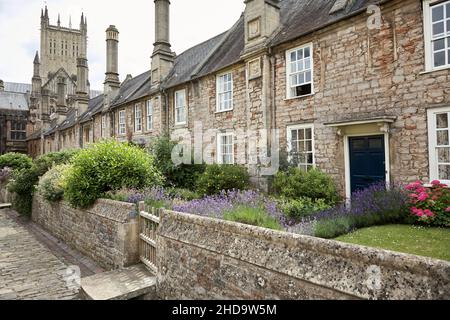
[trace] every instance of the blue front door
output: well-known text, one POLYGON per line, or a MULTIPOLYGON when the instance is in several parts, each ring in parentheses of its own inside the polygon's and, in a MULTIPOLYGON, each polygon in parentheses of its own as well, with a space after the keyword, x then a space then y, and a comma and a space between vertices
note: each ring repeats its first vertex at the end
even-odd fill
POLYGON ((386 177, 385 148, 384 135, 378 136, 349 137, 350 161, 350 168, 351 190, 352 193, 358 190, 364 189, 373 184, 381 181, 385 181, 386 177))

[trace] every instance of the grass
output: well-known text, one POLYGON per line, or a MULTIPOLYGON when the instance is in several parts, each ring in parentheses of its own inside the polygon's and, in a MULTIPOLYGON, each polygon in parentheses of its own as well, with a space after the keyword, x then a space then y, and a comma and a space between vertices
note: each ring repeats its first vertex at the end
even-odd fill
POLYGON ((384 226, 379 226, 361 229, 349 234, 336 238, 335 240, 353 244, 357 244, 400 252, 413 254, 443 260, 450 261, 450 229, 438 228, 433 228, 405 225, 388 225, 384 226))
POLYGON ((282 230, 281 226, 275 218, 269 216, 263 209, 246 207, 239 207, 229 212, 224 215, 224 219, 230 221, 251 225, 256 226, 262 227, 275 230, 282 230))

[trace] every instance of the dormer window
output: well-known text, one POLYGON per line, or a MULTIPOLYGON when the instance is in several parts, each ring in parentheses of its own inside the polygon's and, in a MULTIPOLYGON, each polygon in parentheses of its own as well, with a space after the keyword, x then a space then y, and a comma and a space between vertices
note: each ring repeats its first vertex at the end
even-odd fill
POLYGON ((295 98, 313 94, 313 59, 312 55, 313 49, 312 43, 304 46, 293 49, 294 50, 287 51, 286 55, 287 85, 287 98, 295 98))

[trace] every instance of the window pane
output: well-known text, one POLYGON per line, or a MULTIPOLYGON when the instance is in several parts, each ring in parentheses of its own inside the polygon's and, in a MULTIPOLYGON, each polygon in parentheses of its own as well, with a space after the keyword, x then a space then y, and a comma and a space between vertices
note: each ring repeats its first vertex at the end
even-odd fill
POLYGON ((434 36, 439 35, 444 33, 444 22, 442 22, 444 21, 433 24, 433 34, 434 36))
POLYGON ((445 48, 445 39, 440 39, 435 41, 434 40, 433 46, 434 44, 434 50, 436 51, 441 50, 445 48))
POLYGON ((441 51, 434 54, 434 65, 435 67, 442 66, 446 64, 446 58, 445 51, 441 51))
POLYGON ((311 71, 307 71, 309 72, 306 72, 305 82, 311 82, 311 71))
POLYGON ((443 163, 450 163, 450 148, 438 148, 438 162, 443 163))
POLYGON ((442 131, 438 131, 437 134, 437 145, 442 146, 450 145, 449 144, 449 138, 448 131, 446 130, 442 131))
POLYGON ((303 49, 301 49, 297 51, 297 60, 299 60, 303 59, 304 55, 303 49))
POLYGON ((297 59, 297 55, 296 54, 297 52, 295 51, 293 52, 291 52, 290 58, 291 62, 294 61, 298 60, 297 59))
POLYGON ((450 165, 439 165, 439 179, 442 180, 450 180, 450 165))
POLYGON ((309 151, 309 152, 313 151, 312 145, 312 141, 306 141, 305 145, 306 149, 305 151, 309 151))
POLYGON ((442 114, 438 114, 436 115, 437 123, 437 128, 448 128, 448 114, 446 113, 442 114))
POLYGON ((306 134, 306 139, 312 140, 310 139, 312 139, 312 130, 313 129, 309 128, 305 130, 306 134))
POLYGON ((308 47, 304 49, 304 56, 305 58, 310 57, 310 48, 308 47))
POLYGON ((444 17, 444 7, 442 6, 437 6, 432 8, 432 21, 435 22, 443 19, 444 17))
POLYGON ((292 141, 296 141, 298 138, 298 131, 296 130, 291 130, 292 140, 292 141))

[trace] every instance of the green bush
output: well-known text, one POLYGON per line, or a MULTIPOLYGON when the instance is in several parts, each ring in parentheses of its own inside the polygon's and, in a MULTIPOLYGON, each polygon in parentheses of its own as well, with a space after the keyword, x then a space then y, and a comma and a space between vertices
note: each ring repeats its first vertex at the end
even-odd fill
POLYGON ((174 188, 167 188, 166 191, 168 196, 174 198, 180 199, 185 201, 189 201, 196 200, 202 198, 202 196, 198 193, 194 191, 188 189, 174 188))
POLYGON ((50 153, 42 156, 35 160, 30 168, 19 170, 13 174, 13 180, 8 185, 9 191, 15 193, 17 196, 13 204, 14 208, 20 213, 24 215, 30 215, 32 208, 32 200, 35 190, 35 186, 39 183, 39 178, 55 165, 69 163, 72 158, 78 151, 63 151, 61 152, 50 153))
POLYGON ((280 223, 273 217, 269 216, 265 210, 258 208, 241 206, 225 214, 224 217, 225 220, 256 226, 262 227, 275 230, 282 230, 280 223))
POLYGON ((8 154, 1 155, 0 158, 0 169, 2 169, 6 167, 16 170, 29 169, 32 165, 32 159, 26 155, 18 153, 6 153, 8 154))
POLYGON ((315 222, 314 229, 314 233, 315 237, 327 239, 332 239, 336 237, 350 232, 355 229, 353 218, 355 217, 347 216, 349 217, 341 217, 334 219, 326 219, 315 222))
POLYGON ((318 212, 332 208, 324 199, 314 199, 303 197, 296 199, 283 199, 278 201, 279 207, 285 216, 296 220, 300 220, 311 216, 318 212))
POLYGON ((197 192, 202 195, 219 195, 222 191, 235 190, 245 190, 250 188, 250 177, 246 168, 238 165, 219 165, 215 164, 207 166, 205 171, 199 178, 197 182, 197 192))
POLYGON ((279 195, 283 197, 292 199, 305 198, 309 198, 315 200, 320 199, 324 199, 326 203, 331 205, 337 203, 340 199, 336 186, 332 178, 317 169, 312 169, 308 171, 305 171, 299 168, 290 168, 286 171, 282 171, 278 172, 273 181, 273 190, 279 195))
POLYGON ((70 164, 64 164, 55 166, 46 173, 40 178, 39 183, 37 187, 37 192, 46 200, 50 202, 57 202, 63 199, 64 193, 64 180, 67 173, 71 166, 70 164))
POLYGON ((181 188, 185 189, 195 186, 198 178, 205 170, 205 165, 191 164, 187 164, 175 165, 172 160, 172 151, 177 146, 177 142, 171 140, 168 135, 163 135, 153 140, 149 147, 149 152, 155 157, 155 165, 165 178, 165 186, 168 187, 181 188))
POLYGON ((122 143, 111 140, 106 140, 95 144, 90 145, 87 149, 82 150, 74 157, 72 169, 68 172, 66 181, 65 198, 72 206, 83 208, 90 206, 98 199, 104 196, 108 191, 117 190, 124 188, 130 188, 141 189, 141 188, 161 185, 163 181, 163 177, 159 171, 155 166, 153 157, 139 147, 132 146, 126 143, 122 143))

